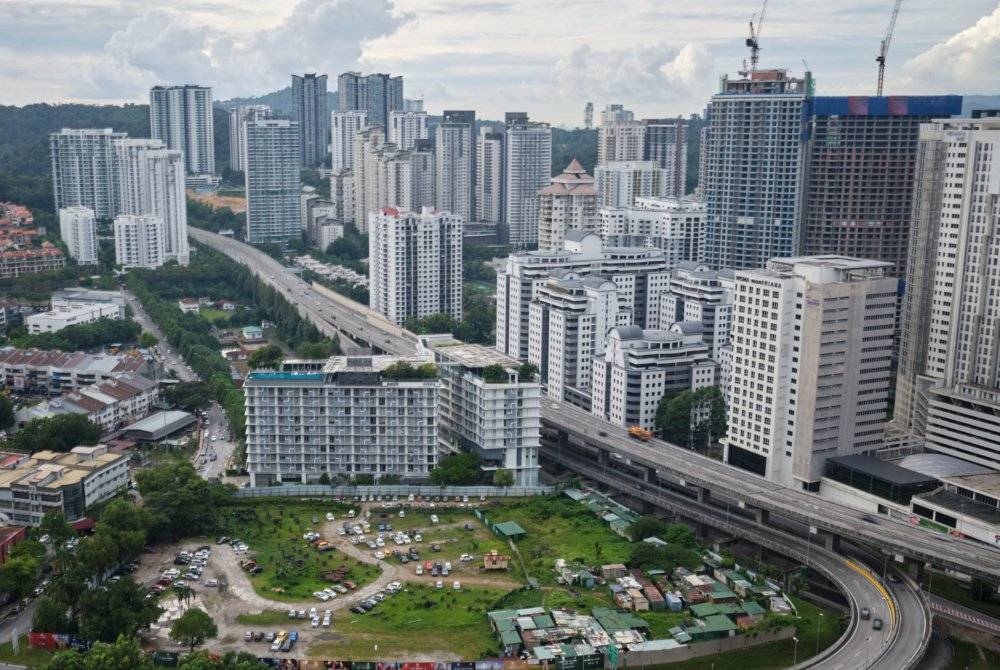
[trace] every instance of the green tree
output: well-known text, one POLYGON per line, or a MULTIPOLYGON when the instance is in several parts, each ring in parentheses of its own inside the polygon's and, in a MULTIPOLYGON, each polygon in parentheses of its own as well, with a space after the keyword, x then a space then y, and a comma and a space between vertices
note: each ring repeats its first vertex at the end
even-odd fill
POLYGON ((148 539, 153 542, 173 541, 182 537, 210 533, 215 530, 215 511, 219 503, 229 499, 230 490, 220 485, 212 485, 198 475, 191 464, 186 461, 171 461, 136 473, 135 478, 145 506, 151 517, 151 524, 148 531, 148 539))
POLYGON ((667 528, 667 524, 661 519, 654 516, 649 515, 638 518, 634 523, 629 526, 628 531, 630 539, 634 542, 638 542, 650 537, 658 537, 662 535, 667 528))
POLYGON ((440 459, 437 466, 430 471, 429 478, 430 483, 438 486, 461 485, 471 485, 477 483, 481 477, 480 460, 473 454, 465 453, 447 455, 440 459))
POLYGON ((493 485, 500 487, 508 487, 514 485, 514 477, 513 473, 505 469, 497 469, 493 475, 493 485))
POLYGON ((248 360, 248 366, 252 369, 275 369, 281 362, 284 355, 282 350, 278 345, 270 344, 252 352, 248 360))
POLYGON ((482 375, 485 382, 490 383, 507 383, 509 380, 509 376, 504 366, 497 364, 491 364, 483 368, 482 375))
POLYGON ((654 425, 664 440, 683 446, 690 447, 692 426, 692 405, 693 395, 691 391, 683 391, 675 394, 665 394, 658 405, 654 420, 654 425))
POLYGON ((523 362, 519 369, 519 379, 522 381, 533 381, 539 372, 539 368, 536 364, 529 362, 523 362))
POLYGON ((0 593, 7 593, 14 599, 19 599, 29 593, 38 577, 42 564, 41 560, 32 556, 11 556, 0 567, 0 593))
POLYGON ((198 608, 190 608, 174 621, 169 632, 169 637, 173 640, 188 647, 192 651, 207 640, 217 635, 217 627, 214 621, 205 611, 198 608))
POLYGON ((323 472, 320 476, 318 482, 321 485, 330 485, 331 482, 329 474, 327 472, 323 472))
POLYGON ((666 527, 662 534, 663 539, 670 544, 689 549, 695 549, 698 545, 697 538, 689 527, 683 524, 675 523, 666 527))
POLYGON ((121 635, 112 643, 96 643, 86 655, 82 655, 75 651, 58 652, 46 666, 47 670, 153 670, 154 666, 151 659, 141 649, 136 639, 121 635))
POLYGON ((116 640, 119 635, 133 636, 141 630, 147 629, 151 623, 155 622, 163 610, 151 600, 146 598, 146 590, 128 576, 99 589, 88 591, 81 599, 79 617, 80 634, 88 639, 108 642, 116 640))
POLYGON ((12 440, 14 448, 18 451, 33 453, 43 450, 66 452, 76 446, 96 444, 101 434, 100 427, 81 414, 65 414, 44 418, 34 419, 17 432, 12 440))
POLYGON ((68 633, 76 630, 75 623, 71 623, 69 615, 69 609, 65 602, 56 599, 51 592, 38 599, 32 619, 32 629, 36 631, 58 633, 68 633))
POLYGON ((16 417, 13 403, 8 394, 5 392, 0 393, 0 430, 5 430, 11 427, 15 424, 16 417))
POLYGON ((49 511, 43 516, 38 529, 39 535, 49 535, 51 543, 55 546, 60 546, 67 540, 75 536, 76 534, 61 512, 53 511, 49 511))
POLYGON ((175 384, 163 386, 161 392, 162 399, 171 405, 187 411, 199 411, 208 407, 212 398, 208 384, 201 381, 183 382, 175 384))
POLYGON ((158 344, 159 340, 151 333, 144 331, 140 334, 138 341, 140 347, 146 348, 150 348, 158 344))

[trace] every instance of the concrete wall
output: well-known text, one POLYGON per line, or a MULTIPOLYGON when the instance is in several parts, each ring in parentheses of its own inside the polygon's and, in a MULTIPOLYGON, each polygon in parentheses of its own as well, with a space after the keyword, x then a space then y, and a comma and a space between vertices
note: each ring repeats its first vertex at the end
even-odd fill
POLYGON ((678 662, 706 656, 748 648, 768 643, 789 639, 795 635, 795 627, 790 625, 777 630, 747 635, 738 632, 734 637, 695 643, 667 650, 643 652, 631 652, 621 656, 619 667, 633 668, 659 664, 678 662))

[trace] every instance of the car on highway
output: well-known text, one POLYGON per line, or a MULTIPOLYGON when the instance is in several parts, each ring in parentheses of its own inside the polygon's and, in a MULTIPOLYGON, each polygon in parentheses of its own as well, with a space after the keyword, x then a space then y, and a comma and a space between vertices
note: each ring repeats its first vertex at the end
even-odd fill
POLYGON ((879 618, 875 618, 872 623, 872 628, 877 631, 883 629, 883 620, 879 618))
POLYGON ((867 607, 863 607, 860 611, 860 617, 862 620, 866 620, 870 619, 871 615, 871 610, 867 607))

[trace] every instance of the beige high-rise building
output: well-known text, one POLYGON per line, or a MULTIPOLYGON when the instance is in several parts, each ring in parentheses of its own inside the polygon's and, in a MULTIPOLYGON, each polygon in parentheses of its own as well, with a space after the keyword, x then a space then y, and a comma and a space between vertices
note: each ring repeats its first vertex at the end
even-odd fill
POLYGON ((539 210, 538 245, 540 250, 562 250, 567 230, 579 230, 589 232, 598 232, 597 205, 597 197, 594 178, 586 172, 577 160, 573 159, 563 173, 551 179, 551 184, 539 191, 539 210))
POLYGON ((623 109, 622 105, 614 104, 606 107, 601 113, 601 124, 598 129, 598 155, 597 164, 602 166, 615 161, 644 161, 645 149, 646 125, 640 121, 636 121, 631 111, 623 109))

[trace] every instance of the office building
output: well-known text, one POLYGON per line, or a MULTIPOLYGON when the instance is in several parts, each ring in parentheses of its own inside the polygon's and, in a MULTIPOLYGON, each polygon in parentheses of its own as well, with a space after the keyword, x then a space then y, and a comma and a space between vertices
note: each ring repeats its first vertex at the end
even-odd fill
POLYGON ((17 525, 38 527, 47 513, 60 513, 67 522, 74 522, 84 517, 91 506, 105 501, 125 490, 129 481, 129 455, 111 450, 104 445, 74 447, 68 453, 41 451, 24 457, 8 468, 0 472, 0 513, 17 525))
POLYGON ((1000 384, 996 375, 1000 362, 995 318, 1000 308, 1000 286, 995 269, 1000 259, 1000 249, 993 233, 1000 219, 996 204, 1000 189, 997 177, 1000 158, 995 151, 1000 141, 1000 117, 975 116, 970 119, 940 120, 921 127, 907 281, 908 287, 903 314, 895 426, 912 436, 925 438, 925 448, 994 469, 1000 469, 1000 384))
POLYGON ((113 218, 117 212, 117 195, 115 189, 114 165, 115 155, 114 142, 127 137, 127 133, 115 132, 111 128, 99 129, 64 129, 59 132, 50 134, 50 152, 55 210, 77 206, 87 207, 93 211, 96 218, 103 219, 113 218))
POLYGON ((622 427, 639 426, 648 430, 654 429, 656 411, 664 394, 697 389, 714 384, 716 363, 710 359, 707 346, 702 339, 700 323, 680 322, 664 330, 645 330, 635 325, 614 328, 608 334, 605 352, 593 360, 593 383, 591 413, 622 427))
POLYGON ((282 243, 291 238, 298 239, 302 228, 300 201, 300 168, 299 131, 296 123, 285 119, 262 119, 247 124, 247 169, 245 175, 247 203, 246 220, 247 224, 246 241, 250 243, 271 242, 282 243))
POLYGON ((757 70, 747 79, 732 80, 723 76, 720 92, 712 97, 709 114, 705 182, 701 185, 707 208, 705 261, 712 266, 739 269, 764 267, 770 258, 792 256, 798 248, 800 194, 805 173, 805 147, 806 125, 813 84, 810 72, 802 78, 791 77, 785 70, 757 70))
POLYGON ((354 163, 354 149, 355 135, 361 130, 367 126, 367 117, 364 109, 354 111, 340 111, 331 113, 331 141, 330 146, 332 171, 351 169, 354 163))
POLYGON ((638 197, 665 197, 667 189, 667 172, 652 161, 633 161, 631 162, 616 162, 595 166, 595 187, 598 199, 598 208, 619 208, 632 207, 638 197))
POLYGON ((447 314, 457 321, 462 319, 462 227, 465 219, 457 215, 424 207, 420 213, 386 207, 369 215, 369 286, 371 307, 394 323, 402 325, 409 319, 418 319, 435 314, 447 314))
POLYGON ((826 458, 866 453, 880 447, 888 407, 899 280, 886 275, 892 269, 889 263, 835 256, 772 259, 766 269, 736 271, 733 311, 728 430, 724 443, 726 461, 781 483, 817 491, 826 458))
POLYGON ((807 174, 804 185, 802 209, 802 242, 805 255, 834 254, 882 260, 893 263, 896 276, 905 277, 920 123, 961 113, 961 96, 917 96, 859 97, 815 97, 810 105, 809 136, 807 144, 807 174))
POLYGON ((245 380, 247 467, 252 488, 279 482, 317 483, 324 475, 337 481, 365 475, 377 483, 381 477, 393 476, 408 480, 424 480, 437 463, 439 381, 435 375, 426 376, 428 359, 384 356, 331 357, 320 370, 297 372, 273 371, 252 371, 245 380))
POLYGON ((45 333, 57 332, 67 327, 89 324, 104 318, 114 319, 118 318, 119 312, 118 306, 110 304, 73 304, 75 305, 53 306, 50 311, 37 313, 29 315, 24 320, 29 334, 33 335, 45 333))
POLYGON ((465 221, 471 220, 475 213, 475 200, 476 186, 475 173, 477 168, 475 118, 475 111, 459 111, 445 110, 442 121, 436 128, 435 154, 436 206, 443 210, 462 216, 465 221))
POLYGON ((621 104, 612 104, 607 106, 601 113, 601 124, 598 129, 598 151, 597 166, 603 166, 613 162, 644 160, 646 127, 644 123, 635 120, 632 112, 624 109, 621 104))
POLYGON ((662 251, 645 248, 603 248, 598 234, 570 231, 566 236, 563 249, 558 251, 532 251, 513 254, 508 258, 505 268, 497 273, 496 311, 496 349, 513 357, 524 360, 529 356, 529 309, 536 292, 553 274, 562 271, 571 271, 582 277, 597 274, 609 278, 618 289, 621 309, 629 313, 629 322, 645 327, 652 310, 656 310, 656 296, 666 290, 670 278, 669 267, 662 251))
POLYGON ((121 214, 116 217, 113 224, 116 260, 116 264, 125 269, 138 268, 155 269, 163 265, 166 261, 163 236, 164 227, 162 219, 156 216, 144 215, 121 214))
POLYGON ((161 235, 165 259, 175 261, 182 265, 187 265, 191 259, 187 231, 187 207, 185 189, 184 159, 181 151, 165 148, 160 140, 150 139, 123 139, 115 141, 117 185, 119 201, 118 212, 124 214, 156 216, 163 224, 161 235))
POLYGON ((529 307, 528 320, 528 361, 538 366, 543 384, 549 397, 589 408, 589 393, 591 385, 591 368, 594 356, 604 352, 607 333, 616 326, 629 324, 631 312, 621 309, 617 287, 610 279, 598 274, 585 276, 569 271, 556 271, 535 292, 529 307))
POLYGON ((704 203, 695 199, 639 197, 635 199, 635 206, 620 208, 604 208, 599 211, 597 228, 605 246, 647 246, 665 251, 670 267, 675 267, 683 261, 698 261, 701 251, 701 238, 705 215, 704 203))
POLYGON ((327 102, 327 76, 309 73, 302 75, 291 75, 292 109, 292 120, 298 124, 301 165, 305 167, 313 167, 323 162, 330 143, 330 118, 327 102))
POLYGON ((477 141, 476 160, 476 189, 475 200, 476 214, 475 221, 483 223, 500 224, 502 220, 503 196, 504 183, 503 178, 503 134, 492 131, 489 127, 482 127, 477 141))
POLYGON ((574 158, 561 175, 551 178, 550 184, 539 191, 538 249, 543 250, 562 250, 567 230, 577 230, 587 232, 598 232, 597 207, 597 199, 594 180, 574 158))
POLYGON ((644 140, 643 160, 655 162, 660 168, 666 171, 665 180, 665 196, 680 198, 686 194, 687 163, 687 123, 680 119, 645 119, 641 121, 645 127, 644 140))
POLYGON ((347 72, 338 76, 338 112, 365 110, 369 124, 388 127, 390 112, 404 109, 403 86, 403 76, 393 77, 387 74, 372 74, 364 76, 357 72, 347 72))
POLYGON ((388 140, 402 150, 410 150, 414 148, 417 140, 428 140, 427 113, 422 111, 409 111, 397 110, 389 112, 388 131, 388 140))
POLYGON ((503 212, 508 244, 521 248, 537 246, 539 222, 539 190, 550 184, 552 145, 551 129, 547 124, 531 123, 525 113, 507 113, 504 146, 504 167, 505 179, 503 212))
POLYGON ((213 175, 215 171, 212 88, 194 85, 178 86, 155 86, 150 91, 150 119, 151 137, 162 141, 168 148, 182 152, 187 175, 213 175))
POLYGON ((237 107, 230 110, 229 131, 230 161, 230 168, 235 171, 246 171, 246 153, 245 124, 249 122, 271 117, 272 111, 268 105, 251 105, 237 107))
POLYGON ((672 270, 668 290, 658 296, 659 314, 651 327, 665 329, 676 322, 691 322, 700 323, 702 327, 702 337, 708 347, 709 357, 720 363, 725 355, 721 352, 730 344, 733 313, 733 295, 735 287, 735 273, 730 270, 714 270, 705 265, 691 262, 682 262, 672 270))
POLYGON ((440 371, 441 387, 439 398, 439 438, 443 452, 461 451, 476 454, 480 459, 480 468, 488 474, 504 470, 513 475, 513 486, 538 486, 541 400, 541 389, 536 376, 523 377, 520 362, 482 345, 459 343, 447 335, 421 336, 421 346, 430 350, 440 371))
POLYGON ((99 249, 97 241, 94 211, 87 207, 77 206, 58 209, 60 230, 60 236, 68 248, 69 256, 81 265, 96 265, 98 261, 98 253, 99 249))

